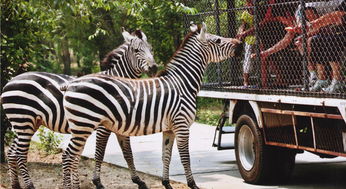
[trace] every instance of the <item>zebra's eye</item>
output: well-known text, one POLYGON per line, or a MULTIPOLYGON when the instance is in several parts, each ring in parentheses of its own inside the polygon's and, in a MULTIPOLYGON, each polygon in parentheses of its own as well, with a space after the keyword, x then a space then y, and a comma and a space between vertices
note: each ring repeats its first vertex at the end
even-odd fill
POLYGON ((221 43, 221 39, 219 37, 215 42, 216 44, 220 44, 221 43))
POLYGON ((137 53, 140 51, 137 49, 134 50, 136 54, 137 53))

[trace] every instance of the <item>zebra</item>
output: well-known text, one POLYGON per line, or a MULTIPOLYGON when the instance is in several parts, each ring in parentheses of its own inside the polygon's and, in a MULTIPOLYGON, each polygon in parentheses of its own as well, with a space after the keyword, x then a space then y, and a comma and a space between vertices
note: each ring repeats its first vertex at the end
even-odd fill
POLYGON ((204 71, 210 62, 220 62, 230 57, 239 56, 241 52, 242 46, 239 40, 231 38, 226 38, 206 33, 206 26, 203 22, 202 26, 191 25, 191 30, 166 66, 165 70, 156 77, 152 78, 134 80, 96 74, 87 75, 73 81, 67 86, 63 101, 67 120, 71 126, 72 136, 67 148, 63 154, 63 180, 64 188, 79 188, 79 176, 77 170, 80 155, 89 136, 100 124, 120 136, 139 136, 162 132, 163 134, 162 148, 163 172, 162 183, 166 189, 172 188, 169 182, 169 167, 174 139, 176 140, 182 164, 184 168, 188 186, 192 188, 197 189, 190 167, 189 142, 189 128, 195 118, 196 110, 196 99, 201 83, 204 71))
MULTIPOLYGON (((27 154, 31 138, 38 128, 42 125, 53 131, 61 133, 71 133, 71 130, 67 122, 62 104, 63 100, 63 94, 60 88, 77 78, 75 77, 66 75, 41 72, 28 72, 15 77, 4 87, 1 99, 4 111, 13 128, 17 135, 14 141, 8 151, 8 159, 9 171, 12 188, 20 188, 17 171, 17 165, 25 183, 25 188, 34 188, 26 166, 27 158, 27 154)), ((139 78, 143 72, 156 73, 157 66, 154 60, 151 48, 146 36, 141 30, 137 30, 130 35, 123 27, 121 32, 126 42, 106 55, 101 64, 106 70, 99 73, 102 74, 131 78, 139 78)), ((103 188, 100 179, 101 164, 103 159, 106 146, 110 133, 106 128, 101 126, 97 131, 97 137, 95 159, 96 159, 93 179, 93 183, 99 188, 103 188)), ((125 148, 123 144, 129 144, 129 137, 117 137, 130 168, 135 170, 131 154, 131 148, 129 145, 125 148)))

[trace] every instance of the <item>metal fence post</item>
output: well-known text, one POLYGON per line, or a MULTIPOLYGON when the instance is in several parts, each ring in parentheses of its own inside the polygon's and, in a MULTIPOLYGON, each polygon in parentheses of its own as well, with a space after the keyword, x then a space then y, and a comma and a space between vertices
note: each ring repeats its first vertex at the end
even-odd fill
MULTIPOLYGON (((258 10, 258 0, 253 0, 254 18, 254 34, 256 39, 255 42, 255 50, 256 56, 255 61, 256 65, 261 65, 260 50, 259 44, 260 38, 258 34, 259 25, 258 10)), ((259 70, 257 70, 256 75, 258 75, 258 79, 259 78, 257 82, 258 82, 257 84, 261 90, 262 86, 261 81, 262 77, 261 70, 260 68, 259 70)), ((259 66, 260 67, 261 69, 261 66, 259 66)))
MULTIPOLYGON (((216 24, 216 34, 220 36, 221 35, 220 28, 220 22, 219 13, 220 15, 219 6, 219 1, 217 0, 215 0, 215 10, 214 12, 216 24)), ((217 66, 217 72, 218 76, 217 76, 219 87, 222 87, 222 81, 221 74, 222 76, 221 69, 221 63, 218 63, 217 66)))
POLYGON ((236 34, 236 26, 235 24, 231 24, 231 23, 235 23, 236 18, 235 17, 235 11, 234 13, 235 4, 234 0, 227 0, 227 14, 228 30, 228 37, 234 37, 236 34), (231 10, 233 11, 230 11, 231 10))
POLYGON ((302 38, 303 52, 302 59, 303 57, 302 63, 303 69, 303 81, 304 89, 307 90, 308 90, 308 83, 309 85, 308 76, 308 72, 307 67, 308 63, 307 46, 307 34, 306 23, 305 6, 305 0, 300 0, 300 7, 301 5, 300 13, 302 21, 302 33, 303 31, 302 38))

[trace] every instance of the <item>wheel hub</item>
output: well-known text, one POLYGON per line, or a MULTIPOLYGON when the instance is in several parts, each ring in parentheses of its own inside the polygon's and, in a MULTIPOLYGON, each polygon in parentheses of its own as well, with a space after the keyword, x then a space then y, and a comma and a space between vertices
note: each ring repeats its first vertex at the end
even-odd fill
POLYGON ((248 171, 252 169, 254 165, 255 159, 254 140, 254 136, 249 126, 245 125, 243 125, 240 130, 239 133, 239 139, 238 137, 239 143, 239 156, 241 164, 246 171, 248 171))

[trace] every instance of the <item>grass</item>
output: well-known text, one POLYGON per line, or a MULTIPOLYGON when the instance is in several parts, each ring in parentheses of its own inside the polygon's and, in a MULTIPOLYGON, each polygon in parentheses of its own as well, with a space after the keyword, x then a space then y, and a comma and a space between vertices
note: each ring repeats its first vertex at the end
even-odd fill
POLYGON ((222 99, 218 99, 206 98, 198 97, 197 100, 197 107, 196 122, 211 125, 216 126, 220 117, 221 113, 222 114, 224 103, 222 99))

